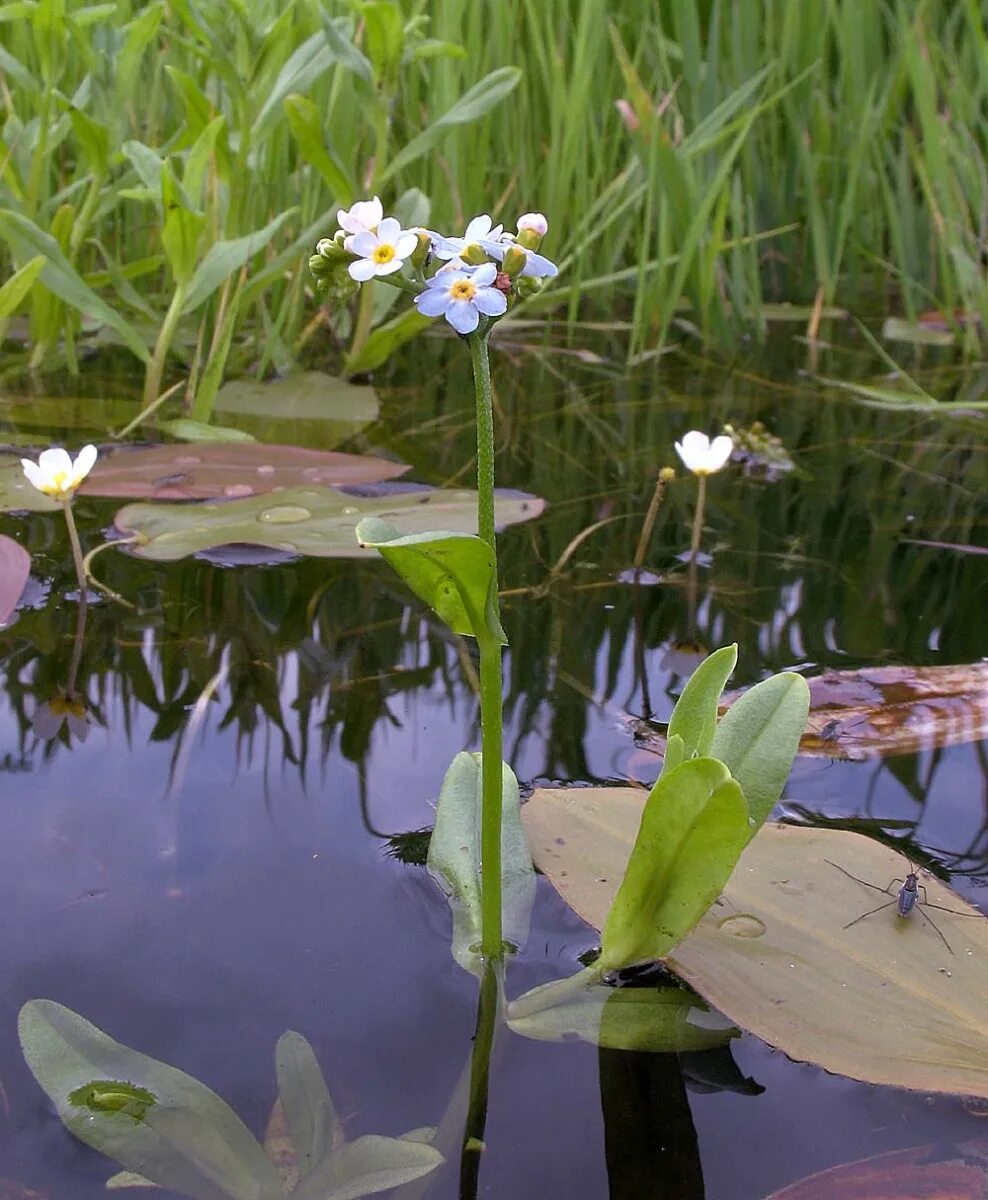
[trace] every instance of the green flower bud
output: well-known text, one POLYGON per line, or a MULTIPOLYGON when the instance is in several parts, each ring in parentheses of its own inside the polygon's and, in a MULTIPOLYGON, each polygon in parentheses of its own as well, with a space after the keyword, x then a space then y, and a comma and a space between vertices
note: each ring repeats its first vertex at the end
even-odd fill
POLYGON ((543 279, 529 276, 527 277, 523 276, 518 279, 515 284, 518 296, 523 298, 537 294, 543 289, 544 283, 543 279))
POLYGON ((421 269, 426 263, 431 247, 431 239, 429 235, 425 230, 417 229, 410 231, 416 233, 418 240, 418 245, 409 260, 415 268, 421 269))
POLYGON ((515 240, 519 245, 533 251, 537 251, 543 239, 534 229, 528 228, 524 228, 517 233, 515 240))
POLYGON ((505 252, 502 262, 502 271, 512 278, 519 275, 527 263, 527 256, 524 250, 516 245, 512 245, 505 252))
POLYGON ((480 245, 475 243, 466 246, 464 250, 459 256, 462 261, 468 265, 473 266, 477 266, 482 265, 490 261, 489 257, 480 245))

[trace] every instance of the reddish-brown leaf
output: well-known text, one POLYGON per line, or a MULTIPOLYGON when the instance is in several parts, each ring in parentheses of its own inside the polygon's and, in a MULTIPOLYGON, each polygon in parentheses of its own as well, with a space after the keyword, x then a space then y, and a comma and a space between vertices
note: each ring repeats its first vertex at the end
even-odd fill
POLYGON ((4 535, 0 535, 0 626, 5 625, 10 619, 17 605, 29 575, 31 562, 30 555, 19 543, 4 535))

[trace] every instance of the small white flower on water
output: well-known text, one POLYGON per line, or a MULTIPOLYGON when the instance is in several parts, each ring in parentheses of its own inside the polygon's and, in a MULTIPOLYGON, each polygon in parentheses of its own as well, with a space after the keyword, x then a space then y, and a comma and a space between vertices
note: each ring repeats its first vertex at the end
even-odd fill
POLYGON ((482 265, 472 271, 463 270, 453 271, 441 270, 431 279, 427 289, 415 297, 415 304, 421 314, 428 316, 442 316, 461 334, 471 333, 478 327, 480 315, 501 316, 507 309, 507 300, 503 292, 492 286, 497 275, 497 267, 491 263, 482 265))
POLYGON ((519 217, 516 226, 518 232, 520 233, 526 230, 533 232, 540 237, 544 237, 548 229, 548 222, 546 217, 542 213, 534 212, 526 213, 519 217))
POLYGON ((499 244, 504 236, 503 225, 493 225, 493 219, 487 213, 473 218, 469 223, 462 237, 447 237, 434 233, 436 258, 451 259, 461 255, 471 246, 477 246, 486 253, 491 254, 491 247, 499 244))
POLYGON ((337 216, 339 225, 346 233, 354 235, 364 231, 375 231, 383 218, 383 205, 376 195, 372 200, 355 202, 349 210, 338 210, 337 216))
POLYGON ((27 459, 21 460, 26 479, 40 492, 58 500, 65 500, 71 497, 92 469, 97 459, 97 448, 90 443, 82 448, 74 462, 66 449, 52 448, 42 452, 37 463, 27 459))
POLYGON ((684 436, 682 442, 676 442, 675 447, 681 459, 687 468, 698 476, 706 476, 721 470, 727 463, 733 450, 733 439, 726 435, 720 435, 711 441, 705 433, 693 429, 684 436))
POLYGON ((385 276, 400 270, 405 260, 411 256, 417 247, 418 241, 415 233, 402 230, 396 218, 389 217, 380 221, 375 232, 364 230, 347 239, 349 244, 346 248, 358 256, 357 260, 349 265, 348 270, 351 277, 360 282, 366 281, 376 276, 385 276))
POLYGON ((90 729, 90 719, 85 703, 76 697, 56 696, 37 707, 31 717, 31 723, 34 734, 41 740, 50 740, 57 736, 64 722, 67 725, 70 735, 81 742, 86 742, 90 729))

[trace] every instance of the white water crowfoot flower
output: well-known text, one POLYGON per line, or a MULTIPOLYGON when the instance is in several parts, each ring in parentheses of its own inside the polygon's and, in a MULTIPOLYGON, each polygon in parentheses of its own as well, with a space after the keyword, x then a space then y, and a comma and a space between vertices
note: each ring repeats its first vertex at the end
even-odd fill
POLYGON ((74 462, 66 449, 52 448, 42 452, 37 463, 27 459, 21 460, 24 473, 27 479, 38 491, 61 502, 70 499, 94 466, 98 453, 95 445, 88 444, 82 448, 74 462))
POLYGON ((358 256, 357 261, 351 263, 348 270, 352 279, 363 282, 378 276, 385 276, 400 270, 405 262, 415 251, 418 245, 418 239, 415 233, 402 230, 398 221, 390 217, 380 221, 375 232, 364 230, 347 239, 351 243, 347 248, 358 256))
POLYGON ((684 464, 691 472, 698 476, 707 476, 721 470, 727 463, 733 450, 733 439, 723 434, 711 440, 704 432, 692 430, 683 437, 682 441, 674 443, 676 450, 684 464))
POLYGON ((32 730, 40 740, 51 740, 57 736, 63 724, 67 726, 69 734, 80 742, 86 742, 90 729, 90 716, 84 702, 76 696, 56 695, 50 700, 39 705, 32 714, 31 721, 32 730))
POLYGON ((429 286, 415 298, 414 302, 420 313, 431 317, 443 315, 453 328, 461 334, 469 334, 477 328, 481 315, 496 317, 504 314, 507 308, 507 299, 503 292, 493 286, 498 271, 493 262, 471 270, 442 270, 429 281, 429 286))

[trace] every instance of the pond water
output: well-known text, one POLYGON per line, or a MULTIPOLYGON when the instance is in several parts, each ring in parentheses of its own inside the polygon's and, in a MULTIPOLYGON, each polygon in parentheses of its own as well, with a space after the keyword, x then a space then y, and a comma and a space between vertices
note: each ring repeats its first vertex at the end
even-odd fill
MULTIPOLYGON (((439 1124, 471 1053, 477 986, 451 959, 449 910, 421 867, 387 853, 391 836, 428 827, 445 768, 457 750, 478 747, 477 705, 457 642, 378 561, 268 560, 262 555, 155 566, 113 549, 97 558, 97 574, 139 607, 90 604, 76 679, 96 718, 86 742, 37 739, 31 713, 65 686, 73 655, 77 612, 64 526, 55 517, 3 515, 0 529, 32 550, 35 581, 15 623, 0 634, 0 885, 4 909, 0 1003, 0 1175, 55 1200, 98 1198, 115 1167, 65 1132, 25 1065, 15 1036, 18 1007, 35 996, 62 1001, 122 1041, 207 1081, 261 1134, 275 1095, 273 1046, 284 1029, 300 1030, 313 1044, 350 1135, 439 1124), (211 699, 195 704, 219 671, 211 699)), ((683 683, 673 643, 741 644, 735 687, 779 670, 971 663, 985 655, 986 557, 988 460, 982 419, 875 410, 808 381, 805 346, 782 330, 769 354, 743 351, 726 366, 675 354, 626 373, 601 346, 524 346, 506 333, 492 355, 498 395, 498 482, 545 497, 545 515, 505 531, 501 544, 506 695, 506 754, 522 783, 652 781, 660 761, 634 738, 641 721, 664 722, 683 683), (760 422, 781 439, 797 468, 771 480, 735 467, 711 480, 703 548, 712 556, 691 597, 679 555, 688 548, 693 486, 682 478, 668 489, 646 560, 663 582, 634 588, 617 579, 631 564, 658 467, 674 462, 673 441, 689 428, 760 422), (553 572, 578 534, 606 520, 553 572)), ((495 1197, 664 1197, 751 1200, 834 1164, 928 1142, 946 1148, 988 1136, 984 1116, 961 1100, 864 1085, 794 1062, 748 1035, 714 1057, 603 1052, 582 1044, 543 1044, 505 1033, 495 1050, 480 1194, 495 1197)), ((988 776, 983 741, 864 761, 798 758, 785 803, 823 819, 844 818, 926 848, 951 869, 954 887, 984 909, 988 894, 988 776)), ((469 484, 474 444, 468 358, 453 341, 427 340, 381 380, 382 418, 341 448, 390 454, 411 463, 415 480, 469 484)), ((509 967, 508 994, 572 973, 596 939, 541 878, 530 940, 509 967)), ((124 384, 92 374, 39 409, 0 401, 0 442, 98 438, 100 398, 124 384)), ((923 378, 943 396, 980 391, 984 377, 934 361, 923 378)), ((96 545, 119 504, 80 497, 75 507, 85 543, 96 545)), ((876 366, 856 347, 827 352, 817 371, 847 378, 876 366)), ((451 1162, 421 1194, 456 1197, 457 1169, 451 1162)), ((269 440, 313 440, 312 422, 264 431, 269 440)))

